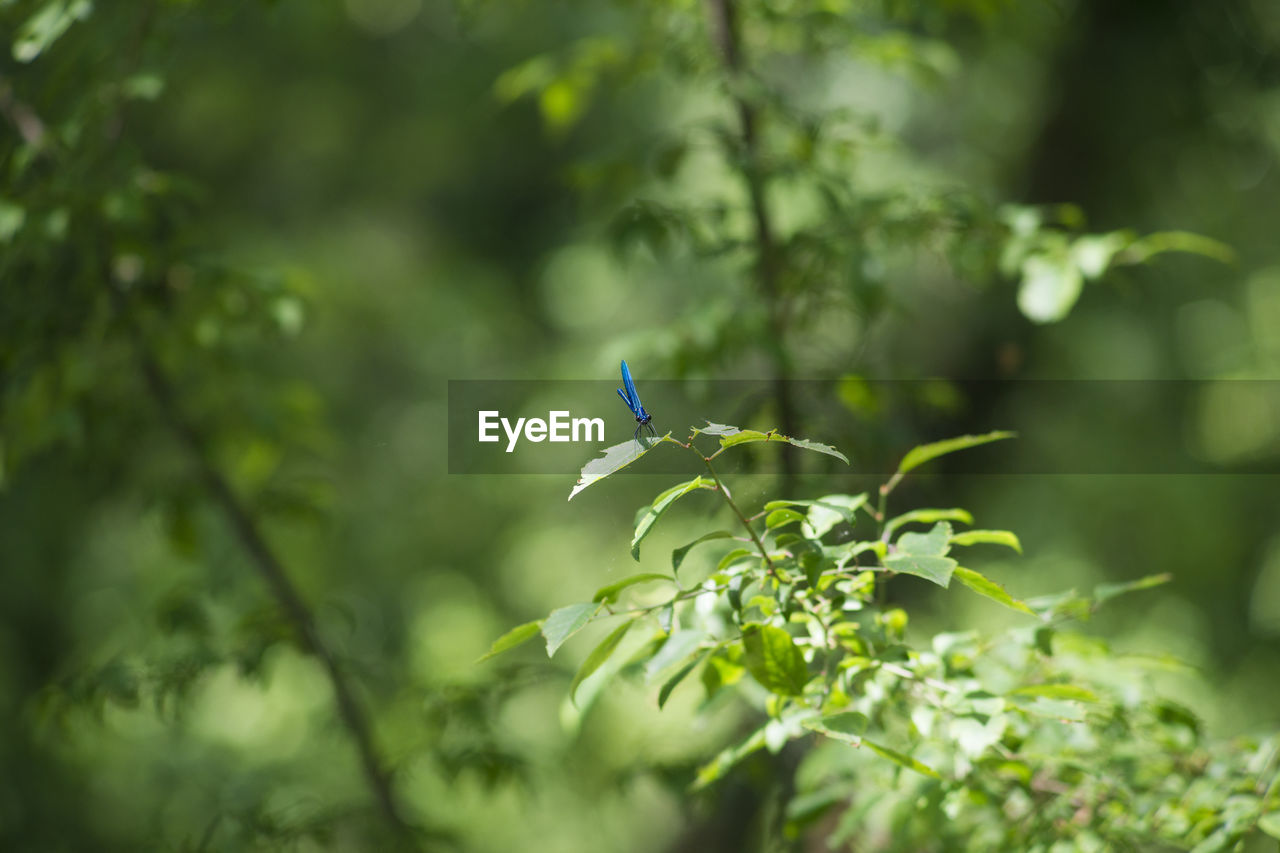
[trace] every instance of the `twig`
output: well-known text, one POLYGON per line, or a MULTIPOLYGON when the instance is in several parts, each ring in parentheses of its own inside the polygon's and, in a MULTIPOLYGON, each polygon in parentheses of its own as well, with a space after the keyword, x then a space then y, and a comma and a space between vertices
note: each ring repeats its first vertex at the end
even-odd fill
MULTIPOLYGON (((730 80, 730 92, 738 116, 744 163, 743 172, 749 196, 758 255, 758 283, 767 308, 770 334, 767 344, 774 363, 774 398, 777 406, 780 430, 784 435, 795 436, 797 432, 796 414, 789 383, 791 366, 785 340, 786 320, 781 295, 778 246, 765 195, 765 178, 760 156, 758 135, 759 115, 755 105, 734 90, 746 68, 735 0, 706 0, 712 29, 712 36, 730 80)), ((793 491, 797 474, 797 453, 794 447, 784 446, 782 456, 784 494, 793 491)))
POLYGON ((225 517, 234 535, 296 632, 304 650, 320 661, 332 686, 339 715, 355 745, 364 775, 385 820, 398 836, 408 841, 412 829, 401 816, 396 805, 389 775, 382 766, 369 723, 336 656, 321 637, 312 612, 254 519, 222 473, 210 461, 203 436, 183 415, 173 386, 147 345, 139 325, 129 310, 125 296, 112 284, 107 272, 107 286, 133 345, 147 392, 158 409, 165 425, 181 446, 209 496, 225 517))

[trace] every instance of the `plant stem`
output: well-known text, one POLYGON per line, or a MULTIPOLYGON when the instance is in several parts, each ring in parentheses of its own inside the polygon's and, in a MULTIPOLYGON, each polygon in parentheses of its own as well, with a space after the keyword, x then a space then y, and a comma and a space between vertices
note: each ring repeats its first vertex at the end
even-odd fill
MULTIPOLYGON (((774 364, 773 388, 780 429, 784 435, 795 436, 798 432, 796 414, 790 387, 791 362, 786 347, 787 325, 780 284, 780 259, 774 228, 767 204, 764 170, 761 161, 758 135, 759 115, 756 106, 740 94, 733 94, 733 84, 740 81, 746 66, 735 0, 706 0, 712 27, 712 37, 719 51, 731 85, 731 96, 738 116, 743 158, 743 173, 750 201, 758 257, 757 270, 758 285, 768 313, 769 333, 767 347, 774 364)), ((782 449, 783 492, 789 495, 794 489, 797 472, 797 448, 787 446, 782 449)))
POLYGON ((719 477, 711 463, 711 459, 705 456, 690 444, 690 449, 701 459, 716 484, 718 490, 750 536, 765 562, 770 575, 776 575, 776 568, 764 544, 719 477))
POLYGON ((108 276, 108 288, 134 347, 144 384, 166 427, 183 449, 210 499, 226 518, 233 534, 293 627, 304 650, 319 660, 331 685, 340 719, 354 743, 366 782, 385 821, 400 839, 408 841, 411 829, 400 814, 396 805, 389 775, 382 766, 368 720, 356 697, 355 691, 336 656, 322 639, 312 612, 246 506, 235 493, 225 476, 210 461, 204 437, 183 414, 173 386, 149 348, 123 294, 111 284, 108 276))

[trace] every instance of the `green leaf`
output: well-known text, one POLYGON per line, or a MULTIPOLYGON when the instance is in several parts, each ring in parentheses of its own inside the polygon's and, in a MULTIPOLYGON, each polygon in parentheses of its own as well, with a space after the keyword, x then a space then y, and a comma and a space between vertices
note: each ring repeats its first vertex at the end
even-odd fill
POLYGON ((1076 685, 1061 683, 1027 685, 1016 689, 1007 694, 1013 697, 1032 697, 1059 700, 1097 703, 1102 701, 1096 694, 1085 688, 1076 685))
POLYGON ((683 546, 672 551, 672 562, 673 574, 678 573, 679 568, 690 550, 697 545, 707 541, 730 538, 734 535, 727 531, 720 530, 709 533, 702 536, 683 546))
POLYGON ((957 566, 954 570, 953 577, 971 590, 1009 608, 1034 616, 1038 614, 1023 602, 1013 598, 999 585, 977 572, 966 568, 957 566))
POLYGON ((660 709, 664 707, 672 692, 706 657, 706 652, 693 658, 661 686, 658 696, 658 705, 660 709))
POLYGON ((969 512, 961 508, 939 509, 928 508, 913 510, 891 519, 885 525, 885 535, 890 538, 898 528, 910 523, 934 523, 940 521, 956 521, 966 524, 971 524, 974 520, 969 512))
POLYGON ((673 578, 659 573, 642 573, 627 578, 610 585, 603 587, 596 591, 592 601, 609 604, 615 602, 622 591, 631 586, 643 583, 659 581, 675 582, 673 578))
POLYGON ((841 522, 852 525, 856 523, 856 514, 858 509, 866 504, 868 497, 866 493, 856 495, 834 494, 824 496, 814 501, 810 502, 806 520, 802 529, 806 537, 813 539, 820 538, 841 522))
POLYGON ((743 444, 759 442, 780 442, 832 456, 839 459, 848 465, 849 461, 845 455, 831 446, 808 440, 793 438, 781 435, 774 431, 762 432, 755 430, 741 430, 725 435, 720 439, 721 448, 729 448, 743 444))
POLYGON ((870 725, 869 720, 864 714, 857 712, 842 712, 817 719, 811 719, 801 722, 804 727, 830 738, 856 746, 860 746, 862 742, 862 736, 870 725))
POLYGON ((477 663, 486 661, 510 649, 520 645, 537 635, 542 628, 543 620, 535 620, 523 624, 512 629, 494 641, 488 653, 478 659, 477 663))
POLYGON ((1076 238, 1072 243, 1070 249, 1071 260, 1087 279, 1097 279, 1105 273, 1116 254, 1132 244, 1133 234, 1127 231, 1117 231, 1103 234, 1085 235, 1076 238))
POLYGON ((926 533, 908 532, 901 535, 895 544, 897 552, 919 556, 945 556, 949 550, 952 530, 949 523, 940 520, 926 533))
POLYGON ((1116 261, 1126 263, 1141 263, 1162 252, 1175 251, 1198 254, 1228 264, 1234 264, 1237 260, 1235 251, 1229 246, 1221 242, 1196 233, 1180 231, 1166 231, 1153 233, 1134 241, 1116 261))
POLYGON ((599 605, 594 603, 585 603, 566 606, 553 611, 543 622, 541 629, 546 641, 548 657, 552 657, 558 648, 571 636, 591 621, 592 617, 599 609, 599 605))
POLYGON ((773 529, 797 522, 801 522, 805 520, 805 515, 790 509, 780 509, 772 511, 768 514, 765 520, 767 529, 773 529))
POLYGON ((22 227, 26 218, 26 212, 24 208, 16 204, 0 198, 0 243, 9 242, 12 238, 22 227))
POLYGON ((716 570, 722 571, 743 557, 754 557, 759 558, 758 552, 744 548, 739 548, 731 551, 724 555, 717 565, 716 570))
POLYGON ((631 546, 631 553, 634 559, 639 561, 640 543, 663 513, 679 498, 698 489, 715 489, 714 483, 699 476, 690 481, 673 486, 657 496, 649 507, 641 508, 631 546))
POLYGON ((646 678, 652 679, 668 667, 684 659, 696 651, 699 645, 706 636, 705 630, 689 629, 679 631, 669 636, 663 644, 645 665, 645 672, 646 678))
POLYGON ((896 572, 919 576, 946 588, 957 565, 955 560, 946 556, 949 546, 951 527, 947 522, 939 522, 927 533, 908 532, 901 535, 896 544, 897 553, 883 560, 886 568, 896 572))
POLYGON ((1010 531, 998 530, 971 530, 960 533, 953 534, 950 541, 954 545, 968 546, 978 544, 995 544, 1004 545, 1022 554, 1022 549, 1018 537, 1010 531))
POLYGON ((941 779, 940 775, 934 770, 921 762, 905 754, 879 744, 864 739, 863 743, 879 755, 903 767, 934 779, 941 779))
POLYGON ((896 572, 921 577, 945 588, 949 586, 951 576, 957 565, 956 561, 950 557, 922 556, 910 554, 891 556, 884 561, 886 567, 896 572))
POLYGON ((931 460, 944 455, 996 441, 1015 437, 1017 433, 1006 431, 994 431, 981 435, 967 435, 915 447, 904 456, 898 467, 898 473, 905 473, 931 460))
POLYGON ((614 652, 627 632, 636 620, 632 619, 625 622, 609 634, 587 657, 576 673, 569 689, 569 695, 572 702, 580 684, 600 667, 614 652))
POLYGON ((711 761, 701 767, 692 786, 693 790, 699 790, 724 776, 728 771, 748 755, 764 747, 766 742, 766 724, 738 744, 722 751, 711 761))
POLYGON ((716 423, 708 421, 706 426, 701 428, 695 428, 694 432, 698 434, 703 434, 719 436, 728 436, 743 432, 740 428, 730 425, 716 423))
POLYGON ((43 5, 40 10, 30 17, 20 29, 12 47, 12 55, 16 61, 24 63, 33 61, 67 31, 74 22, 88 17, 92 10, 92 3, 87 0, 51 0, 43 5))
POLYGON ((568 501, 594 483, 620 470, 638 459, 654 447, 670 439, 670 432, 656 440, 646 439, 632 440, 606 448, 601 456, 588 462, 581 470, 580 477, 569 495, 568 501))
POLYGON ((1044 324, 1058 321, 1066 317, 1078 299, 1082 289, 1084 280, 1080 270, 1066 253, 1037 253, 1026 257, 1021 266, 1022 280, 1018 288, 1017 303, 1022 313, 1033 322, 1044 324))
POLYGON ((761 685, 774 692, 784 695, 800 695, 809 679, 808 669, 802 653, 786 630, 775 626, 755 624, 750 624, 744 627, 742 636, 745 652, 744 662, 748 670, 761 685))
POLYGON ((1167 572, 1155 575, 1147 576, 1134 581, 1115 584, 1102 584, 1095 587, 1094 594, 1095 601, 1100 604, 1111 599, 1127 593, 1151 588, 1162 585, 1171 581, 1173 576, 1167 572))
POLYGON ((1280 809, 1263 815, 1258 819, 1257 826, 1260 830, 1273 838, 1280 839, 1280 809))

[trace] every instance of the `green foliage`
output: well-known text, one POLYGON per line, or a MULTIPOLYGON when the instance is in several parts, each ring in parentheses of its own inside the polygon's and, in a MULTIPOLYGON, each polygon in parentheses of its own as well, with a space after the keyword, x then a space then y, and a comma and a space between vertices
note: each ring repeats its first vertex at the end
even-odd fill
MULTIPOLYGON (((629 665, 654 677, 677 668, 660 683, 656 699, 659 708, 699 668, 707 703, 730 687, 763 718, 755 730, 702 765, 692 783, 695 790, 712 786, 761 749, 776 754, 793 740, 805 745, 784 829, 792 837, 822 832, 829 847, 876 835, 894 838, 892 849, 1074 849, 1110 849, 1163 845, 1199 850, 1222 849, 1257 834, 1274 834, 1280 806, 1280 738, 1220 744, 1208 740, 1195 714, 1149 689, 1143 673, 1155 660, 1116 654, 1103 641, 1066 629, 1118 596, 1167 583, 1168 574, 1100 586, 1088 597, 1071 592, 1024 601, 949 555, 953 546, 995 544, 1022 551, 1016 534, 1000 530, 954 531, 952 523, 973 523, 966 510, 919 509, 888 518, 886 500, 908 471, 940 456, 1011 436, 1000 432, 943 441, 912 449, 880 491, 880 509, 867 509, 866 495, 768 500, 755 515, 747 516, 717 474, 714 461, 744 433, 723 425, 692 429, 687 440, 663 439, 691 453, 710 475, 673 486, 640 511, 636 542, 680 496, 699 488, 717 492, 753 546, 729 550, 706 581, 650 604, 621 611, 627 615, 588 655, 570 684, 569 697, 617 651, 634 624, 655 619, 659 637, 636 652, 629 665), (889 604, 890 589, 908 575, 946 588, 954 581, 1031 620, 1006 630, 912 636, 907 611, 889 604), (708 454, 696 443, 705 434, 721 439, 708 454), (908 524, 930 525, 927 529, 896 532, 908 524)), ((550 653, 591 621, 613 618, 622 593, 638 584, 674 578, 646 572, 603 587, 594 601, 554 610, 542 624, 550 653)), ((529 623, 498 639, 491 654, 519 643, 540 623, 529 623)), ((717 529, 674 552, 675 568, 695 544, 728 538, 717 529)), ((830 447, 787 439, 789 444, 835 455, 830 447)))

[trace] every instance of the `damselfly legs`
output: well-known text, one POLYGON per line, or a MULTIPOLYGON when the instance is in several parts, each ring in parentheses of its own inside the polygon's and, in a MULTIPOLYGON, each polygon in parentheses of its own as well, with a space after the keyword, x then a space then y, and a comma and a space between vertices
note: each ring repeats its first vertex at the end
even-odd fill
POLYGON ((634 439, 639 441, 641 430, 647 428, 653 437, 657 438, 657 429, 651 424, 652 417, 644 408, 640 401, 630 371, 624 359, 621 363, 621 371, 624 385, 624 389, 617 389, 618 394, 635 417, 637 424, 634 439))

